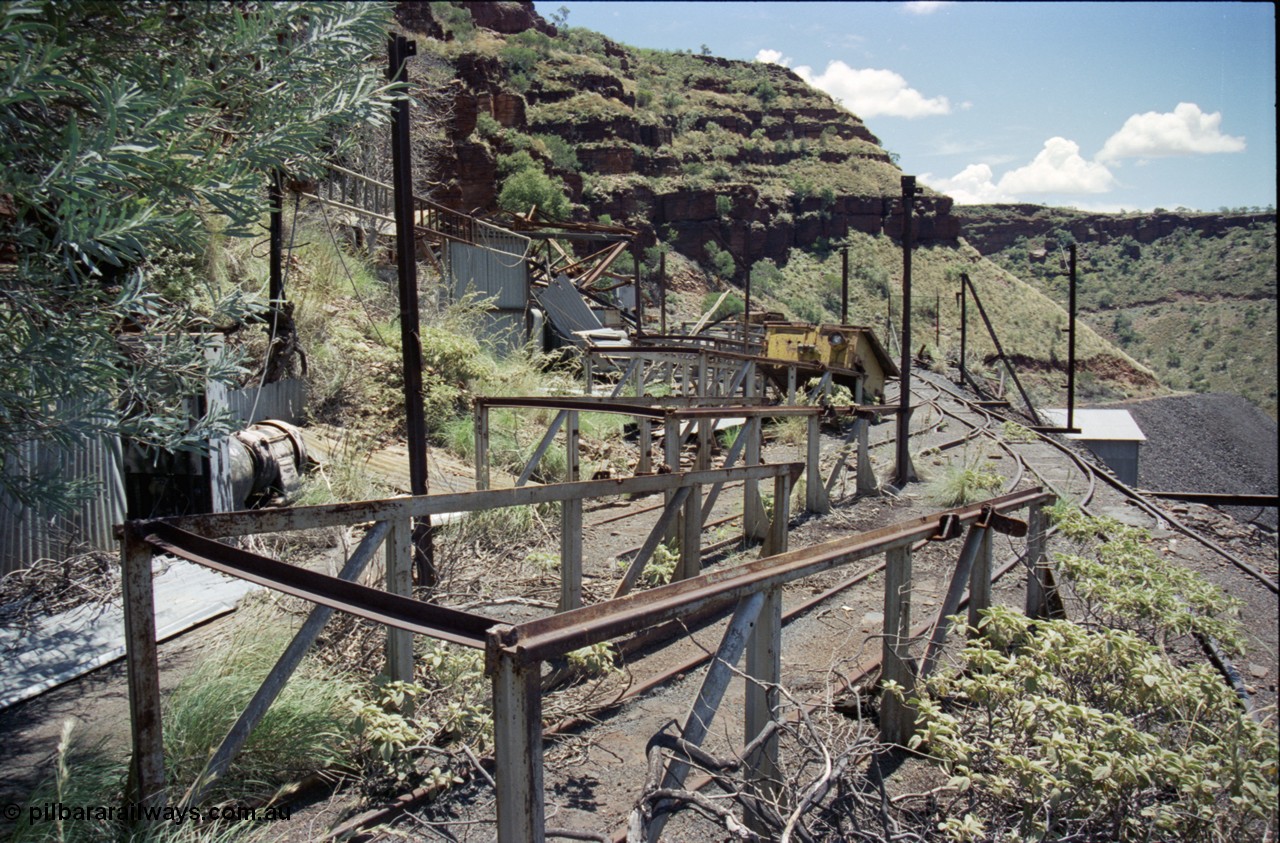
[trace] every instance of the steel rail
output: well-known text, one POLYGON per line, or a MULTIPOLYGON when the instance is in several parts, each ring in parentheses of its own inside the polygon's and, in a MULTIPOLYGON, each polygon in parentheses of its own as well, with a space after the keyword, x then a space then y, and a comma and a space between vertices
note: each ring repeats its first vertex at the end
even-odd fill
MULTIPOLYGON (((1255 578, 1274 593, 1280 594, 1280 585, 1258 569, 1186 525, 1172 515, 1157 508, 1141 493, 1125 484, 1111 474, 1085 461, 1069 447, 1051 436, 1037 431, 1032 431, 1042 440, 1065 454, 1092 478, 1099 478, 1159 522, 1167 523, 1179 532, 1217 554, 1242 571, 1255 578)), ((956 400, 974 407, 974 402, 947 390, 956 400)), ((1000 418, 1005 418, 986 409, 981 410, 1000 418)))
POLYGON ((1243 494, 1140 490, 1140 494, 1165 500, 1204 504, 1214 506, 1229 506, 1275 508, 1280 507, 1280 495, 1272 494, 1243 494))

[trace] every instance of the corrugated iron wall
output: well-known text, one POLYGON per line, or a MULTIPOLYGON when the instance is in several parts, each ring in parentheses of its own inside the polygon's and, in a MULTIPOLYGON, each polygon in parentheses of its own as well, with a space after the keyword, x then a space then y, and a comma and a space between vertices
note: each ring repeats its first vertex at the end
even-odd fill
POLYGON ((455 301, 473 293, 491 300, 490 319, 486 327, 488 340, 508 349, 521 344, 525 338, 525 314, 527 303, 527 273, 525 261, 530 245, 529 238, 491 226, 478 223, 475 236, 478 246, 449 242, 446 249, 446 259, 451 281, 450 292, 455 301))
POLYGON ((6 470, 15 473, 25 470, 28 476, 56 478, 67 481, 87 480, 101 483, 100 489, 69 515, 60 515, 47 506, 27 507, 0 492, 0 574, 27 567, 41 558, 61 559, 89 549, 110 549, 116 547, 113 525, 123 522, 126 508, 120 440, 118 436, 99 436, 86 439, 74 447, 64 448, 38 443, 26 443, 18 448, 17 459, 6 463, 6 470))
MULTIPOLYGON (((225 391, 225 403, 232 416, 244 422, 245 426, 267 419, 281 420, 296 424, 301 422, 305 406, 306 394, 304 381, 296 379, 286 379, 258 387, 246 387, 239 389, 229 389, 225 391)), ((212 389, 209 396, 211 404, 215 399, 212 389)))

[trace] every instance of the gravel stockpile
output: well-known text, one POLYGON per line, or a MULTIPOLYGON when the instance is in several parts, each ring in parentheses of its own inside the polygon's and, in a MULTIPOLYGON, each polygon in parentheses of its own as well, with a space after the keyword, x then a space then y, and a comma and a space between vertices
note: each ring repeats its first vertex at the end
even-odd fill
MULTIPOLYGON (((1139 486, 1146 490, 1246 494, 1275 494, 1277 490, 1277 424, 1266 413, 1242 397, 1225 393, 1166 397, 1107 405, 1128 410, 1149 440, 1141 446, 1139 462, 1139 486)), ((1223 509, 1239 520, 1277 529, 1277 510, 1252 507, 1227 507, 1223 509)))

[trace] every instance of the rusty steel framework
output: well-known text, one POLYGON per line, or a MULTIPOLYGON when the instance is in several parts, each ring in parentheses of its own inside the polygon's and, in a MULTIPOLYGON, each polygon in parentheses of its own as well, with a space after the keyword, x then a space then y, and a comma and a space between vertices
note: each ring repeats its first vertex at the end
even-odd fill
MULTIPOLYGON (((626 494, 637 495, 679 491, 704 485, 772 479, 783 501, 803 466, 794 462, 672 474, 389 499, 356 503, 237 512, 125 523, 121 530, 127 656, 133 745, 130 800, 144 804, 159 804, 164 789, 163 752, 151 564, 153 552, 164 552, 307 600, 322 608, 342 610, 387 626, 387 673, 392 680, 412 679, 411 635, 419 634, 475 648, 485 647, 485 632, 496 623, 492 619, 411 598, 412 521, 446 513, 486 511, 494 508, 560 502, 563 511, 580 510, 582 500, 626 494), (370 521, 376 522, 338 577, 331 577, 220 543, 216 539, 282 531, 351 525, 370 521), (387 544, 386 589, 375 589, 352 582, 384 540, 387 544)), ((328 618, 312 614, 260 692, 208 767, 187 793, 192 802, 216 779, 293 670, 328 618)), ((576 605, 581 605, 581 520, 576 521, 577 539, 561 562, 564 594, 578 594, 576 605)), ((771 548, 784 547, 789 509, 780 505, 774 519, 771 548)))
MULTIPOLYGON (((165 552, 305 599, 318 605, 205 770, 187 791, 186 804, 195 804, 229 762, 335 609, 370 619, 388 627, 388 674, 393 678, 411 678, 411 635, 418 634, 486 650, 486 670, 492 681, 496 744, 499 841, 539 840, 543 830, 540 664, 575 649, 636 633, 716 605, 737 601, 738 606, 682 734, 687 743, 699 745, 742 653, 747 652, 748 700, 743 735, 749 744, 776 714, 776 686, 780 678, 781 588, 784 584, 861 559, 886 553, 884 675, 910 689, 918 675, 927 675, 940 645, 944 618, 955 609, 967 582, 971 617, 990 605, 991 531, 1028 537, 1028 611, 1043 613, 1051 581, 1044 559, 1044 521, 1040 508, 1053 498, 1037 487, 801 550, 786 551, 787 510, 780 506, 769 528, 768 554, 760 559, 516 625, 414 599, 407 594, 412 519, 437 514, 632 493, 678 492, 711 483, 774 478, 776 500, 785 501, 802 465, 783 463, 704 471, 306 507, 130 522, 122 530, 127 650, 133 747, 130 800, 158 805, 164 793, 163 747, 151 571, 152 552, 165 552), (338 577, 330 577, 219 543, 216 538, 366 522, 376 522, 338 577), (911 597, 911 545, 922 540, 946 541, 960 536, 967 526, 970 530, 921 668, 908 655, 911 597), (386 591, 352 582, 384 539, 389 544, 386 591), (1029 527, 1006 514, 1029 507, 1029 527)), ((911 710, 887 697, 880 718, 884 739, 905 744, 915 724, 911 710)), ((776 766, 776 741, 768 741, 753 755, 749 775, 763 786, 776 766)), ((678 784, 688 770, 673 761, 667 779, 678 784)), ((562 559, 562 579, 581 575, 562 559)))

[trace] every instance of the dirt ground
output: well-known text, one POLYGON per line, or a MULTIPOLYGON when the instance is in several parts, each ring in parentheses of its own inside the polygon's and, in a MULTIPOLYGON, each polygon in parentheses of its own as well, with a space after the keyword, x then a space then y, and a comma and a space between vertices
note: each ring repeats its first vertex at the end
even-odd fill
MULTIPOLYGON (((697 667, 590 723, 548 741, 544 751, 547 826, 606 836, 624 829, 646 773, 645 750, 648 740, 672 720, 683 720, 706 669, 697 667)), ((123 665, 118 663, 0 714, 0 801, 19 801, 48 767, 64 718, 76 717, 86 737, 125 747, 129 732, 123 665)), ((855 586, 836 594, 786 625, 783 638, 783 686, 797 702, 828 698, 832 684, 878 653, 884 606, 884 577, 872 572, 855 586)), ((1226 560, 1134 506, 1109 486, 1097 485, 1090 509, 1150 529, 1166 553, 1201 573, 1244 602, 1241 618, 1249 636, 1249 652, 1237 666, 1262 706, 1275 706, 1277 689, 1277 595, 1226 560)), ((983 438, 934 454, 931 450, 958 438, 966 422, 981 424, 983 420, 938 390, 938 405, 959 418, 923 407, 913 420, 915 464, 926 478, 949 458, 982 457, 993 462, 1012 490, 1046 482, 1071 497, 1086 494, 1084 477, 1050 445, 1034 442, 1001 447, 983 438)), ((654 500, 616 500, 586 507, 584 545, 584 597, 590 602, 608 597, 618 577, 617 556, 642 542, 658 513, 619 517, 655 504, 654 500)), ((491 840, 494 835, 494 792, 478 773, 469 782, 397 819, 395 830, 372 835, 377 839, 491 840)), ((935 511, 921 484, 912 484, 900 495, 852 498, 836 488, 830 515, 798 518, 789 536, 792 549, 840 538, 935 511)), ((488 570, 481 588, 471 580, 452 595, 453 604, 490 600, 492 604, 471 609, 511 623, 543 614, 559 593, 556 577, 518 567, 488 570), (501 602, 509 587, 524 602, 501 602)), ((814 729, 845 746, 868 747, 859 757, 885 767, 888 788, 908 789, 926 786, 933 772, 901 756, 870 757, 875 738, 874 705, 856 697, 843 701, 843 715, 827 710, 814 718, 814 729)), ((628 656, 624 671, 591 691, 599 698, 668 671, 686 659, 716 647, 727 619, 723 615, 666 644, 628 656)), ((1275 579, 1277 571, 1276 537, 1204 507, 1178 506, 1168 514, 1199 529, 1275 579)), ((936 616, 960 547, 958 541, 929 544, 914 555, 913 625, 936 616)), ((310 840, 364 807, 352 793, 325 793, 299 809, 286 828, 269 830, 277 839, 310 840)), ((161 686, 170 690, 212 635, 223 634, 238 621, 234 614, 161 646, 161 686)), ((742 744, 742 682, 734 682, 718 712, 705 748, 726 756, 742 744)), ((787 586, 784 593, 784 611, 879 561, 868 560, 787 586)), ((667 840, 723 840, 726 833, 705 821, 679 816, 667 826, 667 840)), ((581 707, 586 691, 582 687, 546 696, 544 718, 550 722, 581 707)), ((992 588, 994 601, 1021 607, 1026 583, 1019 565, 992 588)), ((729 487, 720 497, 712 521, 741 513, 741 490, 729 487)), ((799 446, 773 442, 765 451, 767 461, 802 459, 799 446)), ((1020 553, 1021 542, 1001 536, 996 545, 995 566, 1020 553)), ((881 445, 873 450, 874 464, 882 477, 892 468, 892 449, 881 445)), ((707 533, 703 545, 732 539, 738 526, 732 522, 707 533)), ((732 546, 705 561, 708 566, 732 564, 742 558, 732 546)), ((840 438, 824 434, 824 473, 834 461, 840 438)), ((872 427, 872 443, 885 443, 893 434, 892 422, 872 427)), ((782 760, 797 767, 809 761, 798 755, 782 760)))

